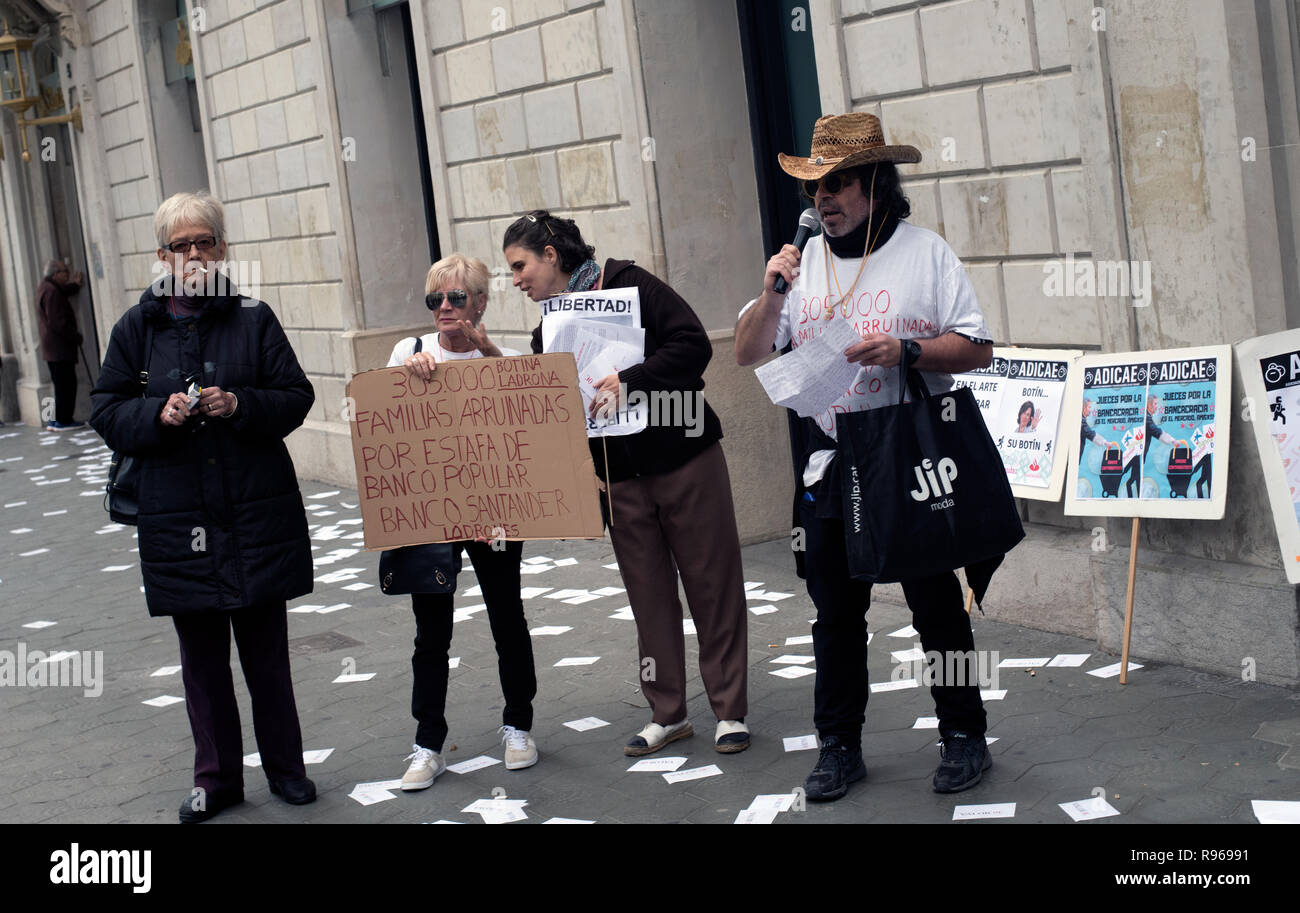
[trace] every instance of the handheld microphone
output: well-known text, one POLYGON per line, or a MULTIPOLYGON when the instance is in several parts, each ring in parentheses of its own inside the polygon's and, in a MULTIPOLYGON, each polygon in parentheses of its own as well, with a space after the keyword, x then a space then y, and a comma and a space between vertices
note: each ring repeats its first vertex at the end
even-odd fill
MULTIPOLYGON (((804 210, 799 219, 796 233, 792 242, 793 246, 801 249, 810 235, 820 227, 820 218, 816 209, 811 207, 804 210)), ((779 294, 785 294, 789 287, 783 275, 779 276, 774 284, 774 291, 779 294)))

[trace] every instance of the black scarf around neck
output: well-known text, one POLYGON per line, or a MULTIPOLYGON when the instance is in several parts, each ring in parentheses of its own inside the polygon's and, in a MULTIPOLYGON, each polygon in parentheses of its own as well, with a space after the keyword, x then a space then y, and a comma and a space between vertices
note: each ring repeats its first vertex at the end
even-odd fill
POLYGON ((874 236, 875 240, 873 250, 879 250, 890 238, 898 225, 899 219, 895 213, 889 212, 884 217, 884 225, 875 217, 863 221, 859 226, 847 234, 839 237, 833 237, 823 232, 826 242, 834 256, 843 259, 861 258, 866 251, 869 241, 868 234, 874 236))

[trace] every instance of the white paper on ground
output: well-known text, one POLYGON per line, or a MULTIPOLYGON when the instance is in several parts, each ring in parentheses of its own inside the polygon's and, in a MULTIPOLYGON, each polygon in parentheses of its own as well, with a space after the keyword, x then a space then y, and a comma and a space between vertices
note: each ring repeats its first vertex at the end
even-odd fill
POLYGON ((386 790, 371 788, 367 788, 359 783, 347 796, 364 806, 366 806, 397 798, 394 794, 386 790))
POLYGON ((142 701, 143 704, 155 707, 164 707, 183 702, 185 698, 168 695, 164 695, 144 701, 142 701))
POLYGON ((341 492, 337 490, 334 490, 307 496, 309 500, 314 500, 327 498, 337 496, 341 492))
POLYGON ((561 817, 553 817, 541 823, 546 824, 570 824, 574 825, 585 824, 595 824, 593 820, 567 818, 561 817))
POLYGON ((317 614, 328 614, 342 610, 350 607, 352 605, 348 603, 339 603, 323 607, 317 610, 317 614))
POLYGON ((602 596, 592 593, 586 593, 562 600, 564 604, 577 605, 603 598, 602 596))
POLYGON ((305 750, 303 754, 304 764, 316 764, 323 763, 333 752, 333 748, 325 749, 305 750))
POLYGON ((773 823, 779 811, 769 808, 756 808, 752 806, 739 812, 733 824, 769 824, 773 823))
POLYGON ((1092 654, 1060 654, 1051 659, 1048 663, 1048 667, 1075 667, 1080 666, 1090 658, 1092 654))
POLYGON ((659 757, 657 758, 645 758, 634 763, 626 770, 630 772, 658 772, 675 771, 689 760, 685 757, 659 757))
POLYGON ((751 591, 746 594, 748 599, 759 599, 770 602, 779 601, 793 596, 793 593, 789 593, 770 591, 751 591))
POLYGON ((886 636, 892 637, 909 638, 917 636, 917 631, 912 625, 908 625, 898 630, 890 633, 886 636))
POLYGON ((635 620, 630 606, 627 606, 620 609, 608 616, 610 619, 625 620, 635 620))
POLYGON ((895 662, 902 663, 908 663, 919 660, 921 661, 925 660, 925 652, 918 647, 914 647, 905 651, 897 651, 891 652, 891 657, 895 662))
POLYGON ((619 594, 626 591, 622 588, 609 586, 590 591, 592 594, 600 596, 610 596, 619 594))
POLYGON ((521 566, 520 571, 521 575, 532 575, 545 572, 554 569, 554 565, 542 565, 533 565, 521 566))
POLYGON ((375 677, 376 673, 372 672, 370 673, 363 673, 341 674, 330 683, 348 683, 369 681, 375 677))
POLYGON ((683 618, 683 633, 686 635, 696 635, 696 628, 693 619, 687 618, 683 618))
POLYGON ((994 818, 1010 818, 1015 816, 1016 802, 997 803, 974 805, 960 805, 955 807, 952 820, 974 820, 994 818))
POLYGON ((370 588, 375 585, 367 582, 359 582, 361 581, 341 587, 343 590, 352 591, 358 591, 370 588))
POLYGON ((811 734, 795 737, 783 737, 784 750, 787 752, 816 749, 818 748, 817 738, 815 734, 811 734))
POLYGON ((534 564, 549 564, 553 563, 551 558, 544 556, 534 556, 528 558, 522 559, 522 563, 531 565, 534 564))
MULTIPOLYGON (((551 587, 522 587, 520 591, 520 595, 522 599, 530 599, 549 591, 551 587)), ((467 592, 466 595, 472 595, 467 592)), ((479 588, 475 587, 476 591, 479 588)), ((482 595, 476 593, 475 595, 482 595)))
MULTIPOLYGON (((1090 670, 1087 674, 1101 678, 1108 678, 1120 675, 1122 661, 1094 670, 1090 670)), ((1140 664, 1134 663, 1130 661, 1128 665, 1128 671, 1133 671, 1144 667, 1140 664)))
POLYGON ((545 595, 546 599, 566 600, 575 597, 588 595, 588 591, 584 589, 559 589, 545 595))
POLYGON ((847 320, 834 319, 825 325, 822 333, 788 353, 757 368, 754 373, 774 404, 794 409, 800 417, 815 416, 831 407, 854 382, 860 369, 859 365, 848 362, 843 353, 849 347, 862 341, 861 337, 847 320))
POLYGON ((558 626, 551 625, 547 626, 541 626, 531 629, 529 633, 534 636, 550 636, 562 634, 572 630, 572 626, 558 626))
POLYGON ((182 667, 179 665, 171 665, 161 667, 152 673, 150 677, 168 676, 180 671, 182 667))
POLYGON ((1002 660, 999 664, 997 668, 1038 668, 1044 666, 1049 662, 1050 658, 1046 657, 1040 658, 1010 658, 1002 660))
POLYGON ((1252 800, 1251 804, 1253 812, 1261 824, 1300 824, 1300 801, 1252 800))
POLYGON ((802 666, 784 666, 777 670, 773 670, 768 674, 788 679, 794 679, 815 674, 815 670, 802 666))
POLYGON ((520 809, 528 804, 527 800, 521 799, 504 798, 479 798, 460 811, 468 814, 494 811, 513 808, 520 809))
POLYGON ((703 767, 677 771, 661 774, 668 783, 674 783, 722 775, 723 771, 715 765, 708 765, 703 767))
POLYGON ((325 606, 317 604, 305 604, 288 609, 289 613, 309 614, 316 613, 325 606))
POLYGON ((1005 699, 1007 693, 1007 689, 987 690, 981 690, 980 695, 982 700, 988 701, 1005 699))
POLYGON ((1103 798, 1098 796, 1090 799, 1064 803, 1060 803, 1059 807, 1075 821, 1089 820, 1117 815, 1121 814, 1103 798))
POLYGON ((589 717, 563 723, 563 725, 576 731, 581 732, 603 727, 611 724, 596 717, 589 717))
POLYGON ((778 812, 786 812, 791 809, 796 798, 795 793, 786 793, 782 794, 759 794, 750 803, 749 809, 768 809, 778 812))
POLYGON ((482 595, 481 586, 477 584, 464 591, 463 596, 478 596, 482 595))
POLYGON ((812 663, 816 657, 785 654, 768 661, 772 663, 783 664, 805 664, 812 663))
POLYGON ((762 615, 777 612, 778 610, 777 606, 769 605, 750 606, 749 611, 756 615, 762 615))
POLYGON ((571 566, 578 564, 578 559, 570 557, 566 558, 560 559, 553 561, 554 566, 559 567, 571 566))
POLYGON ((118 565, 108 566, 102 569, 103 572, 118 572, 129 569, 133 566, 129 564, 127 565, 118 565))
POLYGON ((601 566, 605 569, 618 570, 618 566, 617 562, 607 564, 601 566))
POLYGON ((566 657, 553 664, 554 667, 575 666, 581 666, 593 664, 599 660, 600 656, 592 657, 566 657))
POLYGON ((764 586, 764 582, 750 581, 744 581, 744 590, 749 591, 755 589, 759 589, 764 586))
POLYGON ((447 770, 457 774, 465 774, 501 763, 499 759, 493 758, 489 756, 480 756, 452 765, 448 765, 447 770))
POLYGON ((783 645, 788 646, 811 644, 813 643, 813 638, 811 634, 807 635, 801 635, 788 637, 783 645))
POLYGON ((886 682, 876 683, 870 684, 870 691, 874 693, 900 690, 919 687, 919 683, 914 679, 898 681, 893 680, 886 682))
POLYGON ((46 628, 58 624, 56 622, 44 620, 40 620, 34 622, 23 624, 22 627, 37 630, 46 628))
MULTIPOLYGON (((21 553, 20 554, 21 557, 27 557, 34 556, 49 552, 50 548, 41 548, 21 553)), ((124 568, 116 568, 120 570, 124 568)), ((97 495, 101 493, 96 492, 97 495)), ((104 570, 111 570, 107 568, 104 570)))
POLYGON ((459 667, 461 658, 459 657, 450 657, 448 660, 448 669, 455 669, 459 667))
POLYGON ((912 728, 913 730, 932 729, 938 729, 939 723, 938 717, 931 717, 923 716, 917 718, 912 728))

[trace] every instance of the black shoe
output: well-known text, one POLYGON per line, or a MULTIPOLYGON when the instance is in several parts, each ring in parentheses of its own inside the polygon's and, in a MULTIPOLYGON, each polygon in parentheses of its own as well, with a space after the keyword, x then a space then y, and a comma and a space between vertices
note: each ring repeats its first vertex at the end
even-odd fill
POLYGON ((272 794, 279 796, 286 802, 293 805, 305 805, 315 801, 317 795, 315 785, 310 779, 305 777, 297 779, 268 780, 269 787, 272 794))
POLYGON ((244 802, 243 791, 218 791, 206 792, 196 787, 183 801, 179 810, 179 822, 185 824, 194 824, 206 821, 225 809, 244 802))
POLYGON ((962 791, 977 785, 981 780, 983 772, 992 767, 992 759, 983 735, 972 737, 965 733, 957 732, 941 741, 941 762, 933 777, 933 790, 940 793, 950 793, 962 791))
POLYGON ((837 799, 845 795, 850 784, 866 777, 866 769, 862 759, 860 746, 847 746, 837 736, 828 736, 823 740, 818 762, 806 780, 804 787, 806 799, 814 801, 829 801, 837 799))

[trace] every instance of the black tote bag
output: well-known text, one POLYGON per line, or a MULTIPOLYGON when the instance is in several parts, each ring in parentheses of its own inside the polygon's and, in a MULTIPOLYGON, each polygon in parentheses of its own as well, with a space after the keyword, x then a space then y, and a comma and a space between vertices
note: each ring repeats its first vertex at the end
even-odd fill
POLYGON ((1024 532, 1006 472, 970 389, 963 388, 931 396, 917 371, 906 370, 906 385, 912 389, 912 400, 896 405, 837 415, 838 454, 848 563, 852 577, 871 582, 894 582, 964 568, 979 600, 1000 558, 1024 538, 1024 532))

